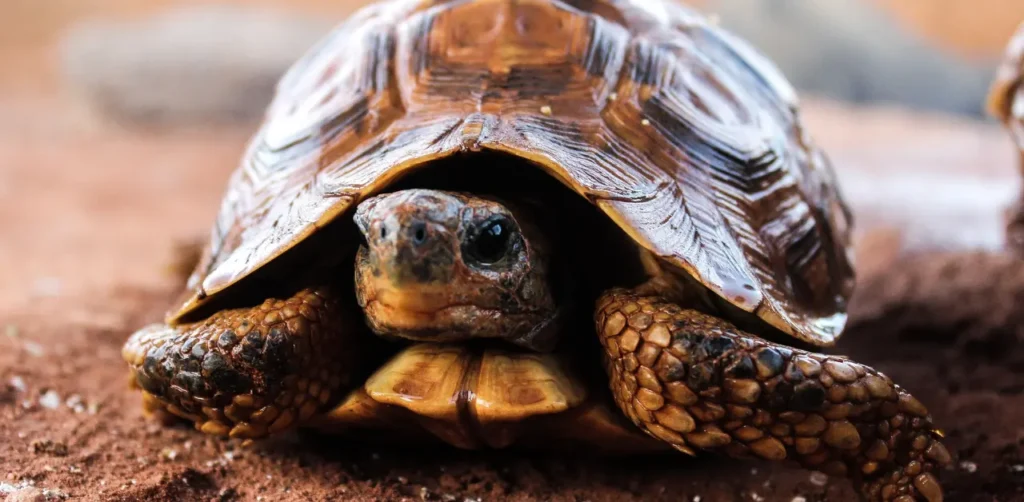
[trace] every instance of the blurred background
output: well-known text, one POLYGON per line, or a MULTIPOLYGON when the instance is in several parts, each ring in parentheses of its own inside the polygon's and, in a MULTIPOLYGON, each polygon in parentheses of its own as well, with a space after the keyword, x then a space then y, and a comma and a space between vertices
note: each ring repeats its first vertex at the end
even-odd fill
MULTIPOLYGON (((81 294, 128 283, 143 286, 159 283, 158 264, 171 261, 173 245, 207 233, 230 171, 234 169, 282 71, 364 0, 3 0, 0 9, 0 274, 11 287, 0 289, 0 308, 28 308, 40 297, 81 294)), ((1002 243, 1002 210, 1017 193, 1016 155, 1003 129, 984 113, 983 102, 1000 57, 1014 29, 1024 18, 1024 0, 691 0, 698 9, 718 16, 721 24, 746 38, 773 59, 800 91, 809 130, 832 158, 862 230, 881 220, 894 224, 903 240, 935 246, 956 240, 971 246, 996 247, 1002 243)))
MULTIPOLYGON (((360 0, 222 0, 215 2, 190 0, 5 0, 0 23, 0 86, 33 92, 66 91, 118 117, 149 122, 164 120, 250 119, 258 114, 275 77, 293 59, 337 21, 364 3, 360 0), (204 89, 198 96, 188 91, 204 89)), ((797 0, 693 0, 689 3, 720 17, 724 25, 751 40, 779 64, 788 77, 805 92, 857 103, 884 102, 980 117, 982 101, 996 63, 1011 33, 1024 16, 1024 2, 1017 0, 831 0, 824 2, 797 0)))
MULTIPOLYGON (((120 348, 128 333, 159 318, 182 284, 184 250, 208 237, 230 173, 234 170, 282 72, 334 25, 364 3, 357 0, 0 0, 0 475, 0 500, 53 500, 84 495, 120 500, 274 500, 343 498, 339 493, 362 499, 426 498, 427 486, 478 497, 558 483, 567 486, 563 500, 678 497, 677 486, 720 486, 724 496, 705 500, 779 500, 853 500, 805 473, 759 466, 750 470, 699 462, 680 470, 609 463, 606 471, 555 462, 493 461, 450 462, 432 450, 424 457, 318 444, 311 452, 280 450, 243 449, 188 434, 183 428, 142 427, 137 393, 126 392, 120 348), (59 444, 67 457, 53 458, 59 444)), ((855 255, 860 286, 850 312, 860 327, 839 349, 874 365, 929 404, 961 463, 951 476, 948 500, 1023 500, 1024 486, 1024 366, 1019 348, 1024 341, 1024 269, 1016 258, 970 253, 907 258, 907 251, 999 250, 1003 245, 1004 209, 1020 195, 1019 155, 1003 127, 983 113, 984 98, 1010 35, 1024 18, 1024 0, 690 0, 766 53, 798 88, 806 129, 831 158, 855 220, 855 255)))
MULTIPOLYGON (((0 0, 0 476, 0 500, 49 500, 83 497, 123 500, 316 500, 335 498, 439 500, 441 493, 490 498, 541 487, 539 499, 592 500, 667 498, 700 490, 708 500, 813 500, 854 500, 845 483, 766 465, 750 468, 700 461, 680 469, 645 462, 626 470, 621 462, 576 466, 559 460, 530 462, 524 458, 425 456, 285 441, 265 450, 202 438, 180 427, 142 426, 137 392, 127 392, 121 346, 130 331, 160 319, 190 267, 187 251, 208 238, 230 173, 238 164, 276 82, 292 61, 366 0, 0 0)), ((837 168, 842 192, 854 213, 854 249, 859 285, 850 313, 859 327, 839 349, 877 367, 912 391, 935 412, 958 462, 948 500, 1020 500, 1024 489, 1024 364, 1019 347, 1024 341, 1024 269, 1016 258, 976 253, 904 257, 911 251, 996 250, 1004 243, 1004 211, 1020 194, 1019 155, 1005 129, 983 113, 983 103, 1000 56, 1024 15, 1024 0, 689 0, 765 52, 800 91, 804 124, 837 168)))

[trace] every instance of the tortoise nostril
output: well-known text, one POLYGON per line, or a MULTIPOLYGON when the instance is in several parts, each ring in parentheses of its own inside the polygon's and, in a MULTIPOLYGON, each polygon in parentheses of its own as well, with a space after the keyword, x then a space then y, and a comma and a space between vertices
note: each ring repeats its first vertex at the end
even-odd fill
POLYGON ((382 225, 381 225, 379 233, 381 239, 385 239, 387 236, 388 232, 386 226, 382 225))
POLYGON ((426 225, 422 222, 418 221, 413 223, 410 227, 410 232, 412 237, 412 241, 414 245, 419 245, 423 244, 426 240, 426 236, 427 232, 426 225))

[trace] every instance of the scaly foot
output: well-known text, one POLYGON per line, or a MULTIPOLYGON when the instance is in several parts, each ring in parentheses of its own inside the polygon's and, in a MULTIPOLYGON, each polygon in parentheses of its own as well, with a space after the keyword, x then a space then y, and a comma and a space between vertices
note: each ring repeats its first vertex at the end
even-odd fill
POLYGON ((152 413, 161 405, 169 412, 193 422, 198 430, 215 435, 249 438, 262 437, 300 423, 348 390, 356 355, 346 337, 358 321, 349 320, 328 288, 302 290, 286 300, 271 299, 256 307, 219 311, 203 321, 172 327, 165 325, 147 326, 132 335, 122 350, 122 356, 131 367, 135 383, 146 392, 144 407, 152 413))
POLYGON ((683 308, 657 297, 640 295, 626 290, 613 290, 599 299, 596 320, 616 403, 639 428, 691 455, 695 449, 718 451, 737 457, 754 456, 770 460, 794 460, 809 468, 851 477, 867 499, 883 501, 924 499, 936 502, 944 497, 935 471, 952 461, 924 405, 880 372, 844 358, 795 350, 743 332, 721 319, 683 308))

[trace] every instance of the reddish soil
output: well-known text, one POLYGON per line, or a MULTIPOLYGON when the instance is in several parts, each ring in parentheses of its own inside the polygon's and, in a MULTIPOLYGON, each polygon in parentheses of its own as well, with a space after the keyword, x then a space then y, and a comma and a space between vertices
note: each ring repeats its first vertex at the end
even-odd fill
MULTIPOLYGON (((848 481, 761 462, 737 462, 711 457, 581 458, 571 452, 557 455, 402 448, 346 443, 309 434, 293 434, 253 446, 207 437, 184 426, 164 427, 143 419, 139 395, 128 390, 119 346, 133 329, 160 318, 179 282, 172 265, 175 244, 204 235, 248 130, 181 133, 131 133, 98 126, 49 101, 23 99, 0 102, 0 297, 0 497, 11 501, 67 498, 89 500, 630 500, 777 501, 856 500, 848 481)), ((994 252, 966 251, 956 237, 972 235, 963 242, 990 242, 1005 190, 959 203, 973 211, 960 228, 933 240, 905 239, 904 227, 929 214, 887 220, 889 209, 855 202, 864 229, 857 252, 863 274, 850 328, 836 350, 878 367, 926 402, 945 431, 957 462, 942 475, 949 500, 1024 500, 1024 350, 1024 261, 994 252)), ((1002 133, 993 127, 887 112, 856 111, 821 105, 811 107, 810 123, 846 176, 868 176, 883 185, 889 170, 965 177, 1000 187, 1012 187, 1012 156, 1002 133)))

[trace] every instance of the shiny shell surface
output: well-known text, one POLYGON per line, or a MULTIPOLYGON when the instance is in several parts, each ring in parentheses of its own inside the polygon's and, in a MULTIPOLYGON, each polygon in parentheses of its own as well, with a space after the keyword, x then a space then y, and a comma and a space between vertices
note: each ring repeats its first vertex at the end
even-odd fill
POLYGON ((280 81, 276 96, 229 184, 205 254, 189 281, 191 295, 170 318, 172 322, 230 287, 396 179, 436 159, 467 151, 499 151, 528 160, 601 209, 640 245, 688 273, 732 304, 805 341, 829 345, 841 332, 854 279, 849 255, 850 215, 837 190, 831 165, 802 128, 795 94, 780 72, 757 51, 690 8, 663 0, 467 0, 455 1, 392 0, 360 9, 297 62, 280 81))

